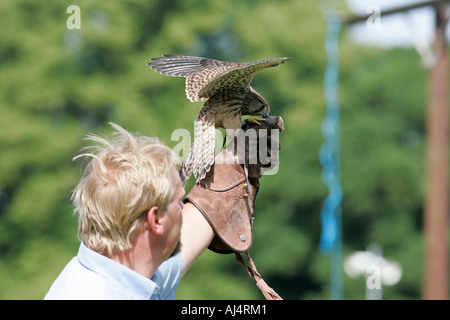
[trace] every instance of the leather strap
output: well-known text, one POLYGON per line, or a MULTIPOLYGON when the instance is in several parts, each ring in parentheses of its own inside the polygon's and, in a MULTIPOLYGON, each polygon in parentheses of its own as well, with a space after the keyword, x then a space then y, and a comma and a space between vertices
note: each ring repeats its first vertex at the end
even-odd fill
POLYGON ((247 257, 251 266, 251 267, 248 266, 239 252, 235 252, 235 256, 237 261, 241 264, 256 281, 256 284, 263 294, 267 301, 268 300, 283 300, 272 288, 268 286, 266 282, 263 280, 261 276, 257 270, 255 265, 248 251, 245 252, 245 253, 247 257))

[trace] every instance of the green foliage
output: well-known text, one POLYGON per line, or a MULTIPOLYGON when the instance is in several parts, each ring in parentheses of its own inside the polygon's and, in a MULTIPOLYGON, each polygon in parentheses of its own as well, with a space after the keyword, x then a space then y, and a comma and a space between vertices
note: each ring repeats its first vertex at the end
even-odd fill
MULTIPOLYGON (((318 251, 320 232, 320 210, 328 191, 322 181, 318 153, 323 141, 321 125, 325 111, 322 82, 326 59, 323 42, 326 30, 322 7, 314 1, 191 1, 171 0, 75 1, 1 0, 0 7, 0 180, 0 299, 41 299, 64 266, 77 252, 77 222, 68 199, 83 170, 71 160, 85 143, 81 140, 88 132, 108 136, 112 129, 107 124, 110 120, 132 131, 159 137, 172 147, 178 142, 171 140, 172 130, 186 127, 192 134, 194 119, 202 103, 191 103, 184 96, 184 80, 160 76, 146 66, 148 59, 166 53, 192 54, 242 62, 271 57, 289 56, 295 59, 275 69, 265 70, 255 77, 253 85, 271 105, 271 114, 283 116, 286 129, 282 134, 281 167, 276 175, 263 177, 255 214, 252 256, 263 278, 285 299, 329 299, 329 258, 318 251), (81 30, 68 30, 66 8, 73 3, 81 8, 81 30)), ((424 173, 424 119, 426 99, 426 73, 414 51, 369 49, 356 46, 341 38, 341 113, 344 257, 356 250, 363 250, 371 243, 379 243, 386 258, 396 260, 403 266, 403 278, 397 286, 385 288, 384 299, 421 299, 423 247, 422 220, 424 173)), ((179 285, 178 299, 263 299, 253 280, 231 255, 219 255, 208 251, 203 254, 179 285)), ((344 299, 364 299, 364 278, 352 279, 344 276, 344 299)))

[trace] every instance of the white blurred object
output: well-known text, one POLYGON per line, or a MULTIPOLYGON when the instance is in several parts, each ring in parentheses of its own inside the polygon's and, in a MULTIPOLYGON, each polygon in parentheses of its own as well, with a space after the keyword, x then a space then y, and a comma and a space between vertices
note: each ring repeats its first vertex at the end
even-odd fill
POLYGON ((367 251, 357 251, 355 252, 345 259, 343 267, 347 275, 352 278, 355 278, 362 275, 366 278, 366 300, 382 300, 382 285, 392 286, 398 283, 402 276, 402 269, 399 263, 383 258, 381 252, 381 248, 375 244, 369 246, 367 251))
POLYGON ((366 275, 369 267, 375 265, 379 267, 381 272, 381 280, 383 285, 391 286, 396 284, 400 281, 402 274, 402 268, 398 263, 394 261, 390 261, 370 251, 357 251, 349 256, 344 263, 344 270, 348 276, 354 278, 360 275, 366 275))

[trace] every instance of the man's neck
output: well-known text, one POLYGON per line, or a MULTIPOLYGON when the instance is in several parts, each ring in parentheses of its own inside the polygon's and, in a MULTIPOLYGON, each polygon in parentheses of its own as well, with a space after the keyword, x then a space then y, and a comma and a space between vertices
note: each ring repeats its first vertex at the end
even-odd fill
POLYGON ((121 252, 115 253, 111 255, 105 255, 109 258, 119 263, 140 274, 149 279, 151 278, 158 268, 159 264, 155 265, 154 260, 152 257, 152 250, 146 246, 145 247, 139 244, 140 243, 135 243, 131 249, 121 252))

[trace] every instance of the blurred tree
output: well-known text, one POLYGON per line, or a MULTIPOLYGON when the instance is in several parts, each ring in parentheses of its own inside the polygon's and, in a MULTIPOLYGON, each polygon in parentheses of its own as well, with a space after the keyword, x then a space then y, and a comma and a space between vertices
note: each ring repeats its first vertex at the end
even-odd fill
MULTIPOLYGON (((285 299, 329 299, 329 260, 317 251, 320 232, 320 209, 328 191, 322 181, 318 153, 323 140, 321 124, 325 111, 321 82, 325 65, 323 7, 313 1, 206 1, 129 0, 110 2, 80 0, 45 3, 35 0, 2 0, 0 4, 0 185, 0 299, 41 299, 64 266, 78 251, 77 224, 68 197, 82 173, 82 166, 70 160, 84 144, 82 138, 89 132, 107 136, 112 131, 106 122, 113 121, 132 131, 162 138, 171 148, 178 142, 170 140, 172 131, 184 127, 193 132, 193 120, 202 103, 191 103, 184 96, 184 80, 159 76, 145 66, 149 58, 168 53, 199 55, 241 62, 273 57, 289 56, 295 58, 276 70, 266 70, 255 77, 253 85, 271 105, 271 113, 284 117, 286 130, 282 134, 281 167, 276 175, 263 177, 255 214, 253 257, 264 279, 285 299), (81 8, 81 30, 68 30, 66 7, 73 3, 81 8)), ((366 49, 353 45, 343 38, 341 60, 342 158, 344 253, 365 249, 372 241, 380 244, 386 257, 398 260, 404 269, 402 281, 396 286, 385 289, 384 299, 419 299, 422 280, 422 232, 421 215, 423 198, 425 73, 413 50, 390 50, 366 49)), ((181 282, 177 299, 262 299, 253 281, 232 256, 206 252, 181 282)), ((345 277, 344 299, 364 299, 364 280, 345 277)))

